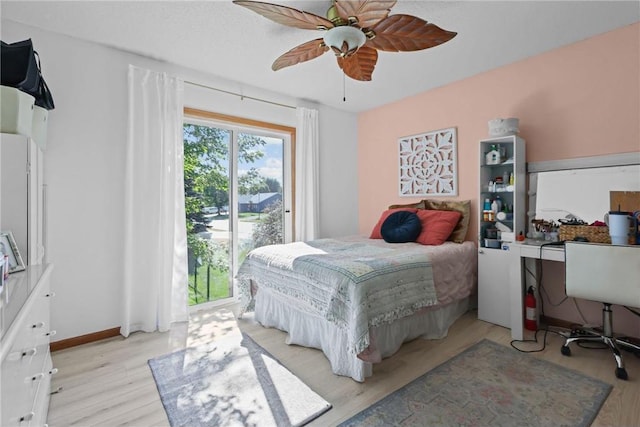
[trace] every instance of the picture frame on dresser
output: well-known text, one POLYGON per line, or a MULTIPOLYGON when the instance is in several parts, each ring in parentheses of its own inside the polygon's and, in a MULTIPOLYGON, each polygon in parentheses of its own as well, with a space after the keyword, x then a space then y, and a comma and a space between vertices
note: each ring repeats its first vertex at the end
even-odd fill
POLYGON ((14 237, 11 231, 0 231, 0 252, 8 256, 8 265, 9 263, 8 272, 13 273, 25 270, 25 265, 22 257, 19 251, 14 237))

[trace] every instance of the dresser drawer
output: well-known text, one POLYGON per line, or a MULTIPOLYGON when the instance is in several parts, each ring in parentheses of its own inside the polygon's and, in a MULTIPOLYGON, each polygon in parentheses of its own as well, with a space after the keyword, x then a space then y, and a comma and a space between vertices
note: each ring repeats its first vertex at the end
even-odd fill
POLYGON ((37 390, 34 390, 33 405, 30 411, 35 415, 27 425, 30 426, 41 427, 46 424, 46 417, 48 409, 50 394, 51 379, 53 367, 52 366, 52 361, 49 353, 47 353, 42 370, 44 376, 38 384, 37 390))
MULTIPOLYGON (((16 281, 16 295, 28 288, 28 297, 19 309, 5 305, 2 310, 10 308, 15 314, 9 327, 2 336, 2 352, 0 395, 0 426, 5 427, 36 425, 43 426, 46 422, 47 407, 50 388, 51 357, 49 352, 50 332, 50 291, 49 280, 50 266, 30 266, 20 281, 16 281)), ((21 301, 9 299, 8 304, 21 301)))
POLYGON ((24 381, 29 363, 23 363, 22 357, 12 361, 7 359, 2 364, 2 374, 1 372, 2 389, 1 393, 2 397, 2 427, 8 427, 19 426, 21 417, 30 411, 29 402, 29 389, 24 381))
POLYGON ((31 316, 26 316, 16 321, 12 326, 16 331, 15 339, 2 363, 1 391, 3 427, 8 426, 20 425, 20 419, 30 411, 30 403, 31 385, 29 379, 32 369, 41 367, 44 360, 43 348, 38 348, 36 335, 33 330, 31 316))

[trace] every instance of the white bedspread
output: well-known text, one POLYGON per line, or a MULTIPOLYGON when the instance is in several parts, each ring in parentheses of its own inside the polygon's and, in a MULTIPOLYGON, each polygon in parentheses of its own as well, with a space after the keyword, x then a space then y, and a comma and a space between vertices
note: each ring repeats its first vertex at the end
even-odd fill
POLYGON ((389 244, 381 240, 357 236, 351 236, 343 239, 328 239, 262 247, 251 251, 237 274, 243 309, 251 309, 251 280, 294 305, 299 311, 324 319, 346 331, 349 353, 358 354, 367 349, 370 343, 369 328, 391 323, 437 303, 449 302, 469 295, 470 286, 451 286, 436 293, 431 258, 435 257, 438 261, 437 271, 443 282, 450 276, 458 283, 469 283, 468 277, 459 278, 460 271, 467 272, 467 268, 460 269, 460 262, 468 258, 461 255, 469 252, 467 245, 448 243, 439 247, 425 246, 413 243, 399 244, 389 244), (461 251, 458 258, 455 251, 461 251), (448 256, 440 256, 444 251, 448 256))

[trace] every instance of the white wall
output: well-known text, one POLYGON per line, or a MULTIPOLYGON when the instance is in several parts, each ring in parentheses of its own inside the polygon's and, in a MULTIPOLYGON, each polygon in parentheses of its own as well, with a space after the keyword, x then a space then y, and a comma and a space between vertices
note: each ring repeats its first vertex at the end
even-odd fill
MULTIPOLYGON (((120 326, 122 293, 121 282, 124 171, 127 117, 127 69, 129 64, 174 74, 186 80, 291 105, 310 105, 302 101, 259 90, 173 65, 8 21, 2 20, 2 41, 11 42, 31 38, 41 58, 44 75, 54 97, 56 108, 50 112, 47 149, 45 156, 45 181, 47 185, 48 213, 47 260, 55 265, 52 277, 52 286, 57 295, 52 304, 52 328, 57 330, 56 341, 120 326)), ((358 233, 356 154, 356 115, 317 105, 320 112, 321 237, 358 233)), ((186 86, 185 105, 285 125, 295 126, 295 110, 270 105, 219 93, 186 86)))

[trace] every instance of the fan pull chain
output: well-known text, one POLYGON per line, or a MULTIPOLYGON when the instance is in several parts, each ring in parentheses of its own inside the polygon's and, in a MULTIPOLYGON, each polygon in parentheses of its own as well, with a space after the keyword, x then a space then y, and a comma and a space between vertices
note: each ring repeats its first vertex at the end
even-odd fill
POLYGON ((346 75, 343 71, 343 102, 346 102, 346 75))

